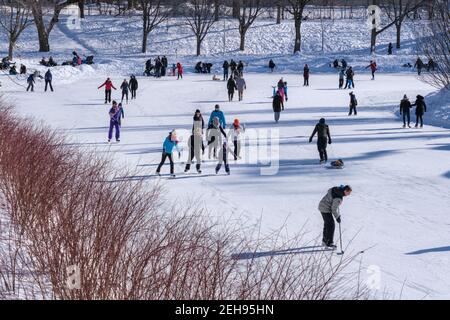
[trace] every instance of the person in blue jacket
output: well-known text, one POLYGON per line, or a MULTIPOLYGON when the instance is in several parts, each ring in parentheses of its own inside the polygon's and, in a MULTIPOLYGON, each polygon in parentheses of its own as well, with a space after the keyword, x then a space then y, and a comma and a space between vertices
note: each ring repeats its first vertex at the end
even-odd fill
POLYGON ((215 106, 215 110, 211 113, 208 123, 208 127, 212 125, 213 124, 213 120, 215 117, 219 118, 219 121, 222 128, 226 128, 226 122, 224 114, 220 109, 220 107, 217 103, 215 106))
POLYGON ((160 163, 158 166, 156 171, 157 175, 160 175, 160 172, 161 168, 164 164, 167 158, 169 158, 170 164, 170 173, 172 177, 175 177, 174 171, 173 150, 176 149, 180 158, 181 154, 180 150, 178 146, 178 142, 176 133, 175 129, 169 133, 169 134, 164 141, 163 146, 162 158, 160 163))

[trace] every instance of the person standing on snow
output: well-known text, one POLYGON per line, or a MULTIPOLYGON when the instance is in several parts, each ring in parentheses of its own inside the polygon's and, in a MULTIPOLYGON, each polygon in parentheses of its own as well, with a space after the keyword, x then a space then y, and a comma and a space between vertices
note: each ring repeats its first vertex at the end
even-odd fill
POLYGON ((116 142, 120 142, 120 119, 121 113, 116 101, 113 101, 113 103, 112 107, 109 112, 110 120, 110 125, 108 135, 108 142, 110 142, 112 138, 113 129, 115 129, 115 136, 116 142))
POLYGON ((390 42, 388 46, 388 55, 392 55, 393 51, 393 46, 391 42, 390 42))
POLYGON ((303 71, 304 85, 302 86, 309 86, 309 80, 310 70, 308 64, 305 64, 303 71))
POLYGON ((333 215, 336 220, 336 222, 341 223, 341 216, 339 208, 343 201, 343 198, 349 196, 353 190, 350 186, 346 185, 347 186, 334 187, 328 190, 327 194, 323 197, 319 204, 318 209, 320 211, 324 221, 323 236, 322 241, 322 245, 332 249, 336 249, 336 246, 334 244, 334 237, 335 223, 333 217, 333 215))
POLYGON ((222 134, 225 138, 227 137, 218 117, 214 117, 212 122, 209 126, 207 131, 208 151, 208 158, 211 159, 211 155, 212 153, 214 158, 217 158, 216 154, 217 150, 218 147, 222 145, 223 140, 222 139, 222 134))
POLYGON ((243 75, 244 65, 242 61, 240 60, 237 66, 237 71, 239 76, 242 77, 243 75))
POLYGON ((31 92, 34 92, 34 88, 35 80, 34 74, 30 74, 27 79, 28 86, 26 90, 28 92, 31 88, 31 92))
POLYGON ((47 88, 49 85, 52 92, 54 91, 52 85, 52 74, 49 68, 45 74, 44 78, 45 82, 45 93, 47 90, 47 88))
POLYGON ((273 104, 272 102, 274 114, 275 123, 276 122, 277 124, 280 118, 281 112, 282 111, 284 110, 284 106, 283 99, 282 99, 280 91, 278 90, 275 95, 273 99, 273 104))
POLYGON ((309 143, 311 143, 315 135, 317 134, 318 138, 317 139, 317 145, 319 153, 320 159, 320 163, 325 163, 329 160, 328 159, 326 148, 327 148, 327 143, 330 144, 332 143, 329 127, 325 122, 325 118, 322 118, 316 126, 312 134, 309 139, 309 143))
POLYGON ((406 93, 400 103, 400 115, 403 115, 403 121, 404 123, 403 128, 405 128, 407 124, 409 126, 407 127, 411 128, 410 123, 411 116, 410 115, 410 111, 412 107, 411 103, 408 98, 406 93), (406 122, 407 119, 407 123, 406 122))
POLYGON ((243 99, 243 94, 245 89, 246 91, 246 83, 242 75, 236 78, 236 86, 238 91, 239 101, 242 101, 243 99))
POLYGON ((245 131, 245 125, 241 125, 239 119, 235 119, 230 130, 229 131, 228 136, 230 136, 233 142, 234 147, 234 151, 233 156, 234 154, 234 160, 241 159, 240 155, 241 145, 241 137, 242 135, 245 131))
POLYGON ((420 76, 422 72, 423 67, 424 69, 424 64, 422 60, 418 57, 414 66, 414 68, 417 68, 418 74, 420 76))
POLYGON ((131 92, 131 99, 136 99, 136 94, 138 87, 138 82, 135 76, 136 75, 131 75, 130 78, 129 85, 131 92))
POLYGON ((222 127, 222 128, 226 128, 226 122, 224 114, 220 109, 220 107, 217 103, 215 106, 215 110, 211 113, 208 123, 208 128, 213 122, 213 120, 216 116, 219 120, 220 124, 222 127))
POLYGON ((118 106, 119 112, 118 119, 119 127, 121 127, 121 122, 124 117, 124 109, 122 103, 119 103, 118 106))
POLYGON ((121 102, 123 102, 124 98, 125 97, 126 97, 126 101, 128 104, 129 88, 129 84, 125 78, 120 87, 120 88, 122 91, 122 95, 121 102))
POLYGON ((201 158, 205 148, 203 144, 203 136, 202 121, 195 121, 193 127, 193 131, 188 141, 189 152, 188 153, 188 160, 185 167, 185 172, 189 172, 191 167, 192 161, 195 157, 197 163, 195 168, 200 175, 202 173, 201 168, 201 163, 202 159, 201 158))
POLYGON ((347 81, 344 89, 348 89, 347 88, 351 89, 355 87, 354 84, 354 72, 351 66, 347 69, 346 74, 347 81))
POLYGON ((183 77, 183 68, 180 62, 178 62, 177 65, 177 73, 178 71, 177 80, 184 78, 183 77))
POLYGON ((365 68, 367 69, 370 68, 371 70, 372 76, 372 80, 375 80, 375 74, 377 70, 377 66, 376 62, 371 60, 369 65, 365 68))
POLYGON ((342 69, 339 74, 339 89, 342 89, 344 84, 345 75, 345 71, 346 70, 342 69))
POLYGON ((237 66, 236 62, 232 59, 231 60, 229 65, 230 67, 231 75, 233 76, 236 70, 237 66))
POLYGON ((357 110, 356 108, 358 104, 356 97, 353 91, 349 93, 350 97, 349 110, 349 115, 350 117, 353 113, 354 111, 355 117, 357 114, 357 110))
POLYGON ((234 93, 237 88, 235 80, 234 81, 233 76, 230 76, 229 81, 228 79, 227 86, 229 102, 233 101, 234 93))
POLYGON ((100 86, 97 88, 99 89, 105 86, 105 104, 109 102, 111 102, 111 91, 112 87, 115 91, 116 89, 113 84, 110 78, 108 77, 106 81, 100 86))
POLYGON ((271 59, 270 58, 269 64, 269 68, 273 74, 273 72, 275 67, 276 66, 273 60, 271 59))
POLYGON ((159 177, 161 169, 165 162, 167 158, 169 158, 170 164, 170 175, 175 178, 174 170, 173 151, 175 148, 178 152, 179 159, 181 156, 181 152, 178 146, 178 142, 176 133, 175 129, 169 133, 169 134, 165 139, 163 145, 163 149, 161 161, 157 168, 156 173, 159 177))
POLYGON ((229 64, 227 60, 225 60, 223 64, 223 81, 226 81, 228 79, 229 75, 229 64))
POLYGON ((416 107, 415 115, 416 113, 416 123, 415 128, 418 128, 419 122, 420 120, 420 128, 423 128, 423 119, 424 113, 428 112, 427 111, 427 107, 423 96, 419 95, 418 95, 414 104, 411 105, 416 107))

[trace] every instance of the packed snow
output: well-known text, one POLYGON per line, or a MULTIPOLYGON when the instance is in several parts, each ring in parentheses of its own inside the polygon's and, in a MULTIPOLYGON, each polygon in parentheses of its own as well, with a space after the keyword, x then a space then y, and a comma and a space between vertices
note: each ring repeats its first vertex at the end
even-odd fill
MULTIPOLYGON (((59 61, 70 59, 72 50, 95 55, 96 64, 90 66, 53 68, 55 92, 43 92, 43 81, 37 81, 35 93, 25 93, 25 79, 1 74, 0 79, 3 99, 15 105, 18 113, 49 125, 66 134, 72 143, 110 156, 119 165, 139 170, 138 175, 123 179, 143 178, 150 186, 161 181, 154 175, 161 156, 163 140, 173 128, 178 131, 183 149, 181 160, 176 156, 176 179, 162 179, 166 198, 182 204, 195 200, 216 216, 229 216, 241 219, 248 225, 260 223, 264 233, 284 226, 290 235, 306 229, 305 245, 316 242, 321 236, 323 220, 316 206, 330 187, 349 183, 354 190, 341 207, 344 246, 349 244, 349 252, 363 252, 355 262, 362 265, 362 277, 370 281, 374 271, 381 270, 381 283, 373 287, 375 297, 450 299, 450 276, 447 271, 450 260, 450 219, 447 211, 450 206, 450 144, 449 95, 422 82, 412 70, 401 68, 402 63, 413 63, 417 55, 413 29, 405 27, 405 48, 391 56, 385 55, 385 48, 381 44, 375 57, 380 67, 375 81, 371 81, 369 71, 364 69, 372 57, 368 53, 368 31, 363 28, 365 21, 335 21, 329 28, 326 52, 321 54, 319 21, 304 22, 304 53, 292 57, 293 23, 285 21, 281 26, 262 20, 248 32, 247 52, 237 53, 237 26, 229 20, 218 24, 203 46, 204 55, 199 58, 193 56, 195 43, 187 28, 174 20, 159 28, 149 43, 150 55, 139 54, 139 17, 134 17, 131 21, 102 16, 89 16, 79 30, 72 30, 64 24, 65 16, 51 35, 52 55, 59 61), (231 175, 214 174, 215 160, 206 158, 202 166, 203 175, 182 173, 187 159, 186 141, 189 136, 194 110, 199 108, 207 121, 215 104, 220 104, 230 125, 235 117, 245 124, 248 138, 243 149, 243 160, 230 161, 231 175), (132 73, 138 74, 139 88, 136 100, 124 105, 125 112, 120 143, 107 144, 109 104, 104 104, 103 90, 96 89, 110 75, 116 88, 132 73), (219 72, 224 58, 242 59, 246 62, 245 77, 247 88, 242 102, 227 102, 226 82, 211 80, 213 76, 190 73, 198 60, 214 62, 214 70, 219 72), (332 170, 319 164, 316 143, 307 143, 314 126, 321 117, 327 118, 333 142, 328 148, 330 160, 344 159, 344 170, 332 170), (398 116, 399 102, 405 93, 414 101, 417 94, 425 96, 428 108, 423 129, 404 129, 398 116), (170 76, 158 79, 141 76, 146 58, 167 53, 170 65, 178 58, 189 72, 179 81, 170 76), (337 89, 338 75, 329 65, 336 58, 344 58, 356 68, 355 91, 358 101, 358 116, 348 116, 349 91, 337 89), (272 88, 281 77, 289 84, 289 100, 278 124, 273 121, 272 88), (303 87, 300 71, 305 62, 311 66, 310 87, 303 87), (271 74, 266 66, 271 57, 279 67, 271 74), (225 56, 222 37, 224 24, 227 31, 225 56)), ((25 63, 33 69, 47 70, 37 64, 42 55, 36 52, 35 30, 28 30, 22 40, 16 61, 25 63)), ((380 43, 394 40, 394 29, 380 36, 380 43)), ((113 91, 113 99, 120 100, 118 91, 113 91)), ((170 172, 167 163, 161 173, 170 172)), ((0 49, 2 55, 6 49, 3 43, 0 49)))

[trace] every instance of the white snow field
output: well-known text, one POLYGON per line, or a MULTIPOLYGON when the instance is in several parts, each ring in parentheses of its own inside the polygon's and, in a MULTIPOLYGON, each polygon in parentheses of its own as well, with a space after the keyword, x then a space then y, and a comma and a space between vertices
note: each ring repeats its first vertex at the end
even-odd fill
MULTIPOLYGON (((321 238, 323 221, 317 209, 318 202, 330 187, 350 183, 354 191, 341 208, 344 247, 350 243, 348 253, 365 250, 355 262, 363 267, 361 277, 372 283, 374 296, 407 299, 450 299, 450 275, 447 270, 450 263, 450 133, 445 104, 446 95, 418 80, 413 73, 389 67, 389 73, 380 70, 375 81, 370 81, 369 72, 358 68, 355 93, 358 99, 358 116, 348 116, 349 90, 337 90, 337 75, 325 66, 333 55, 348 55, 337 48, 338 54, 318 54, 312 49, 301 56, 290 56, 287 49, 276 54, 287 65, 271 75, 262 67, 271 57, 267 48, 259 52, 255 43, 248 57, 250 73, 246 73, 247 90, 242 102, 228 102, 225 82, 211 80, 212 75, 187 74, 180 82, 173 77, 159 79, 139 77, 138 99, 126 104, 120 144, 107 144, 109 106, 103 103, 103 91, 96 88, 110 75, 117 89, 124 77, 140 69, 147 56, 130 54, 132 49, 114 56, 115 47, 125 48, 127 35, 121 43, 117 34, 109 39, 95 37, 95 32, 70 32, 62 27, 54 31, 55 57, 69 56, 72 50, 95 50, 101 64, 79 68, 58 67, 53 70, 55 92, 43 93, 43 81, 38 81, 34 94, 25 92, 23 79, 0 75, 2 98, 15 105, 18 113, 49 125, 65 133, 72 142, 110 156, 113 161, 139 171, 137 176, 122 178, 129 179, 143 178, 149 184, 164 183, 166 199, 180 203, 196 200, 215 216, 229 216, 241 219, 248 225, 260 223, 264 233, 284 226, 290 235, 306 229, 305 246, 321 238), (182 173, 187 156, 185 144, 195 109, 199 108, 207 121, 215 104, 220 104, 229 125, 236 118, 246 125, 249 138, 243 148, 244 160, 230 161, 231 175, 214 174, 215 161, 206 159, 202 165, 203 175, 182 173), (403 129, 397 114, 399 102, 405 93, 413 100, 416 95, 433 95, 428 102, 430 110, 443 110, 438 116, 440 127, 431 126, 426 113, 424 129, 403 129), (181 159, 176 158, 177 179, 159 179, 154 176, 161 154, 163 140, 171 129, 176 129, 183 140, 184 151, 181 159), (327 118, 333 140, 328 150, 330 160, 343 159, 346 165, 344 170, 332 170, 318 164, 318 154, 315 143, 308 144, 308 138, 320 117, 327 118), (289 100, 278 124, 274 124, 271 100, 272 88, 281 76, 289 84, 289 100), (312 65, 311 87, 303 88, 299 70, 305 61, 312 65), (265 143, 278 145, 278 169, 272 172, 268 167, 277 168, 277 161, 267 162, 265 143), (378 269, 381 273, 380 283, 372 281, 378 269), (273 138, 270 142, 264 135, 269 132, 273 138), (258 161, 251 161, 259 153, 258 161)), ((363 52, 367 38, 361 31, 351 43, 362 50, 349 58, 351 64, 363 66, 370 57, 363 52)), ((25 49, 21 53, 21 60, 37 68, 38 53, 25 49)), ((312 48, 314 28, 305 23, 305 48, 312 48)), ((391 57, 393 66, 414 57, 412 44, 407 54, 391 57)), ((223 61, 223 56, 208 51, 205 60, 223 61)), ((88 17, 92 27, 112 18, 88 17)), ((184 54, 180 59, 187 64, 199 59, 184 54)), ((113 99, 120 99, 118 90, 113 92, 113 99)), ((167 163, 161 173, 169 173, 167 163)), ((234 57, 235 52, 229 52, 226 57, 234 57)))

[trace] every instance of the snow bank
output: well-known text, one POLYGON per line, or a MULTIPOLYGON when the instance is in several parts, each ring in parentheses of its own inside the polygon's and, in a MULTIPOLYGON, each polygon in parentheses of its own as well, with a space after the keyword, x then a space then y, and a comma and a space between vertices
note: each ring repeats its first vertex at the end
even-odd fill
POLYGON ((425 122, 434 126, 437 126, 445 128, 450 128, 450 90, 442 89, 440 92, 433 93, 426 97, 427 109, 427 113, 425 116, 425 122))

